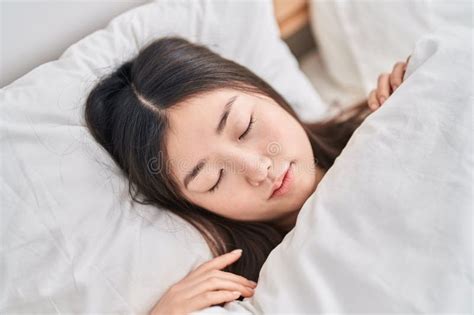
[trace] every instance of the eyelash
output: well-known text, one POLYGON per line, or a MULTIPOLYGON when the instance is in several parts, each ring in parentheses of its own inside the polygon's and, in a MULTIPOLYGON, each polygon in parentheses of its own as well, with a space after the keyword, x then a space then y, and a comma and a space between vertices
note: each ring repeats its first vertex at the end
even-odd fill
POLYGON ((217 190, 217 188, 218 188, 223 176, 223 171, 225 170, 221 169, 220 171, 219 178, 218 182, 209 190, 209 192, 213 192, 217 190), (221 174, 222 172, 222 176, 221 174))
MULTIPOLYGON (((253 114, 250 119, 250 120, 249 124, 247 128, 244 132, 239 138, 239 140, 243 139, 251 130, 255 121, 253 118, 253 114)), ((223 169, 220 170, 219 178, 218 182, 208 191, 210 192, 215 192, 218 188, 221 181, 223 177, 223 169)))
POLYGON ((239 138, 239 140, 243 139, 248 134, 252 128, 255 121, 253 118, 253 115, 252 115, 247 129, 244 132, 239 138))

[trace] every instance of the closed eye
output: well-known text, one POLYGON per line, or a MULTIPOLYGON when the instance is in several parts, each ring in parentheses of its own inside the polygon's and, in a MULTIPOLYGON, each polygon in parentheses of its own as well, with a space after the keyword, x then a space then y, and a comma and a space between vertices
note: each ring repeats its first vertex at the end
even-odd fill
POLYGON ((209 191, 209 192, 213 192, 216 191, 219 186, 219 182, 220 183, 223 176, 223 171, 225 170, 221 169, 220 172, 219 177, 216 183, 209 191))
POLYGON ((253 125, 255 121, 253 118, 253 114, 250 118, 250 121, 247 128, 244 132, 239 138, 239 140, 242 140, 250 131, 251 130, 253 125))

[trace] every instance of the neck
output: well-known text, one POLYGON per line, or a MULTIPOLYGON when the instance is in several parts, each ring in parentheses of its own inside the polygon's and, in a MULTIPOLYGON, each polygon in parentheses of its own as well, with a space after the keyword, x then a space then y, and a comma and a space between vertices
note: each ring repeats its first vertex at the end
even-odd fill
POLYGON ((288 213, 285 217, 281 218, 276 222, 274 223, 274 227, 278 230, 284 235, 285 235, 295 226, 298 214, 300 210, 299 208, 298 210, 288 213))

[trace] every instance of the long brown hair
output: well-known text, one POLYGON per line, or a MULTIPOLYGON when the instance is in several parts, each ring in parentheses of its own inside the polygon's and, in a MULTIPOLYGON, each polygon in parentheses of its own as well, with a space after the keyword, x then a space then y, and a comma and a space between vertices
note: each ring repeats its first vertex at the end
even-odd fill
POLYGON ((246 92, 258 93, 270 97, 301 123, 309 137, 315 158, 322 169, 327 170, 338 156, 355 130, 369 112, 366 100, 328 120, 309 124, 303 123, 285 99, 268 84, 248 69, 211 51, 207 48, 178 37, 164 37, 153 42, 143 48, 135 58, 121 65, 114 71, 100 80, 90 93, 86 101, 85 112, 86 124, 93 136, 109 153, 128 178, 130 194, 134 201, 155 206, 173 212, 194 226, 202 234, 215 257, 237 248, 243 249, 243 256, 225 270, 240 275, 257 282, 261 267, 269 254, 282 240, 286 233, 267 223, 232 220, 215 214, 190 202, 180 195, 177 182, 169 172, 162 171, 167 155, 164 139, 169 123, 165 110, 197 94, 221 88, 231 88, 246 92))

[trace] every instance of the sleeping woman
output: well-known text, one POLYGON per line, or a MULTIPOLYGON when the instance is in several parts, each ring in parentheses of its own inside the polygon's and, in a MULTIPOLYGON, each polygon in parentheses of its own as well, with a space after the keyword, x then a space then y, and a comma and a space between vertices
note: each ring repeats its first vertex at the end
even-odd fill
POLYGON ((370 113, 377 109, 402 82, 407 62, 397 62, 390 74, 380 74, 377 86, 365 101, 343 110, 337 115, 323 121, 303 123, 285 99, 268 84, 248 69, 211 51, 207 48, 178 37, 165 37, 153 42, 141 50, 137 56, 100 81, 92 90, 86 102, 85 117, 88 128, 98 143, 104 147, 128 178, 131 197, 137 202, 151 205, 173 212, 194 226, 203 236, 215 257, 194 270, 164 293, 151 311, 152 314, 184 314, 214 305, 252 296, 260 270, 268 255, 294 226, 300 209, 343 149, 354 131, 370 113))

